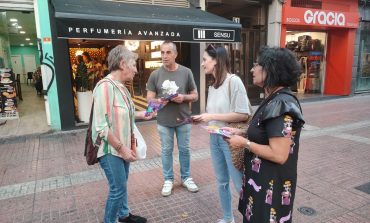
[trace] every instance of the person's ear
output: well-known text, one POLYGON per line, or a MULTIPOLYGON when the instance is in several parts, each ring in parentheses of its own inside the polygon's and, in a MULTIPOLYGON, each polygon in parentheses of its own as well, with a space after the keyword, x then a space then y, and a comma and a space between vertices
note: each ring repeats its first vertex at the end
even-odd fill
POLYGON ((126 64, 124 60, 121 60, 120 65, 119 66, 121 70, 125 70, 124 69, 126 66, 126 64))

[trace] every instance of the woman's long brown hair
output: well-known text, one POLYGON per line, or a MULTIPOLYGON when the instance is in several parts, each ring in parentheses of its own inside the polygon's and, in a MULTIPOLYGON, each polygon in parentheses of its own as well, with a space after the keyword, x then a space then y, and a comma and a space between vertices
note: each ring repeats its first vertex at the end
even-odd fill
POLYGON ((227 73, 230 73, 230 59, 228 54, 225 48, 221 46, 215 47, 211 44, 205 50, 209 56, 216 60, 215 71, 215 76, 213 81, 212 84, 216 89, 221 86, 226 78, 227 73))

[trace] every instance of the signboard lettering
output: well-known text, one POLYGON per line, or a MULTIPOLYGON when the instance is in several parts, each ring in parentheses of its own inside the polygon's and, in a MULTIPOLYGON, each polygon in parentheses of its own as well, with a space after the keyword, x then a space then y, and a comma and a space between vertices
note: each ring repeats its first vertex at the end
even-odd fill
POLYGON ((323 25, 330 25, 345 26, 345 15, 342 13, 334 12, 330 12, 326 13, 325 11, 315 11, 307 10, 304 14, 304 19, 305 23, 310 24, 315 24, 317 23, 323 25))
POLYGON ((79 20, 63 18, 57 20, 57 27, 58 37, 63 38, 101 39, 116 39, 120 40, 124 39, 131 40, 170 40, 174 41, 205 42, 209 41, 218 42, 236 42, 240 41, 240 29, 238 28, 223 29, 218 27, 210 29, 204 28, 199 28, 188 25, 163 24, 143 23, 136 23, 113 21, 109 21, 79 20))
POLYGON ((235 31, 233 30, 213 29, 201 29, 195 28, 193 31, 193 39, 196 40, 200 40, 219 41, 234 41, 235 37, 235 31))
POLYGON ((299 25, 310 26, 331 27, 346 28, 357 28, 359 25, 358 14, 353 12, 347 12, 331 10, 325 10, 321 9, 321 10, 302 8, 294 7, 285 7, 283 15, 286 16, 282 19, 283 24, 299 25))

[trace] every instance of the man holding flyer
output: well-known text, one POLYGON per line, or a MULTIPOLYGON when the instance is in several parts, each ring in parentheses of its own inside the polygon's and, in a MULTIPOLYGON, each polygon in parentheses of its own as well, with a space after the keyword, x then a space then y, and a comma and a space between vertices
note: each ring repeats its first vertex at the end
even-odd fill
POLYGON ((147 99, 148 103, 156 104, 161 103, 164 105, 158 110, 157 123, 157 127, 160 136, 162 151, 162 161, 164 180, 164 184, 161 193, 164 196, 169 196, 172 192, 174 179, 173 166, 173 161, 174 133, 176 133, 179 155, 181 180, 182 184, 189 192, 196 192, 200 189, 194 182, 190 175, 190 135, 191 125, 189 120, 191 120, 189 102, 193 102, 198 100, 198 95, 196 85, 191 70, 181 65, 176 63, 177 51, 176 45, 172 42, 166 40, 161 46, 161 55, 163 66, 152 72, 148 80, 147 87, 147 99))

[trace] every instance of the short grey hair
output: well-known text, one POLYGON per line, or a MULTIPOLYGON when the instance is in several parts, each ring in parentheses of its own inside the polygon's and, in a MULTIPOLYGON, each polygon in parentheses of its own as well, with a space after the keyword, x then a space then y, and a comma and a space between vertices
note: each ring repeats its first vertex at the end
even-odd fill
POLYGON ((172 50, 176 53, 177 53, 177 48, 175 43, 171 41, 165 40, 167 41, 165 41, 160 45, 162 46, 166 44, 171 45, 172 46, 172 50))
POLYGON ((120 64, 122 60, 127 64, 132 60, 136 61, 138 57, 138 54, 130 51, 123 45, 118 45, 109 52, 108 59, 108 68, 110 72, 121 69, 120 68, 120 64))

